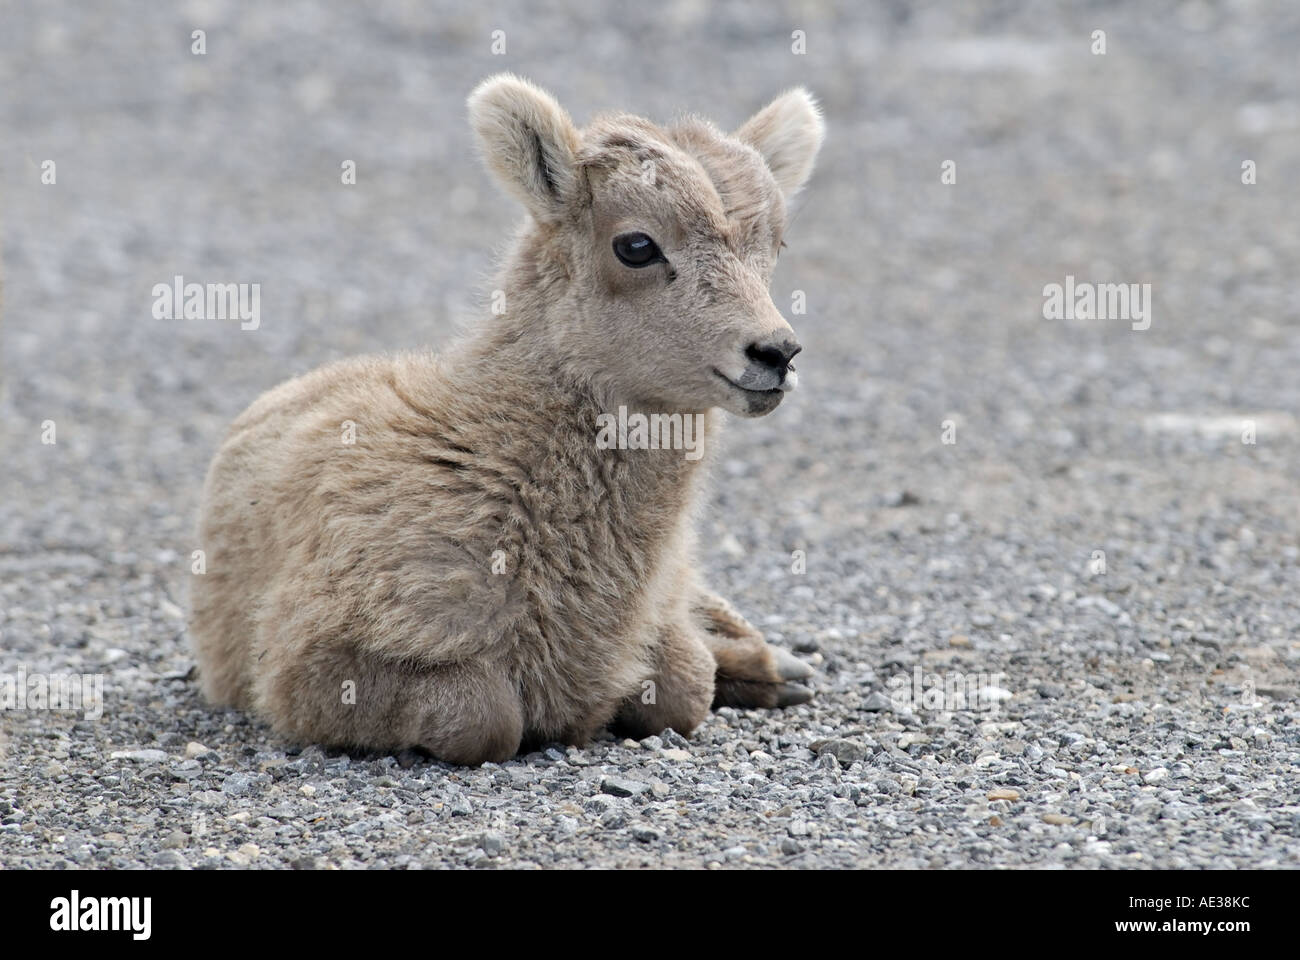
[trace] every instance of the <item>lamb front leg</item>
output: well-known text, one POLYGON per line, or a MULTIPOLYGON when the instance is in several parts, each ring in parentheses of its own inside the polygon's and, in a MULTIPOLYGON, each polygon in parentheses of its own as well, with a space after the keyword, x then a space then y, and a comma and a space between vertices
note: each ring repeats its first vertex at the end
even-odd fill
POLYGON ((661 627, 652 672, 640 691, 624 700, 611 727, 620 735, 641 739, 670 728, 687 737, 707 716, 714 697, 715 661, 695 623, 686 621, 661 627))
POLYGON ((713 706, 756 707, 784 707, 806 702, 812 698, 813 690, 799 682, 812 676, 813 669, 787 651, 765 642, 762 633, 755 628, 722 597, 700 587, 693 601, 692 611, 704 631, 704 641, 716 661, 717 669, 713 706))

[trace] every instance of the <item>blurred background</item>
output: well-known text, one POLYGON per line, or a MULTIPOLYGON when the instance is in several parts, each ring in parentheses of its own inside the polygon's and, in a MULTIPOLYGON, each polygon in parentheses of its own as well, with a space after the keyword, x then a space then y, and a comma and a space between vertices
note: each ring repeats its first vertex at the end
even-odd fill
POLYGON ((783 88, 804 83, 822 100, 830 131, 813 183, 799 199, 772 293, 787 313, 795 290, 806 292, 807 315, 790 317, 806 346, 800 395, 774 418, 738 426, 723 474, 739 500, 765 480, 780 490, 785 515, 753 518, 748 546, 781 551, 803 537, 823 547, 873 523, 874 506, 906 493, 984 518, 1136 507, 1134 488, 1180 484, 1270 505, 1256 533, 1296 521, 1294 496, 1300 297, 1294 274, 1299 248, 1300 10, 1287 2, 1017 3, 623 3, 600 9, 565 3, 193 3, 0 4, 0 205, 6 300, 1 336, 6 430, 0 541, 6 550, 112 548, 143 555, 186 547, 199 482, 225 425, 262 390, 333 357, 445 341, 455 322, 485 310, 494 254, 522 212, 494 188, 475 156, 462 105, 469 89, 492 71, 515 70, 551 90, 580 123, 597 111, 620 108, 662 120, 693 110, 732 129, 783 88), (1069 275, 1096 282, 1151 282, 1154 323, 1141 333, 1122 321, 1044 321, 1042 288, 1069 275), (151 287, 178 274, 197 282, 261 283, 262 326, 253 332, 227 321, 153 319, 151 287), (1196 416, 1264 416, 1254 449, 1197 428, 1196 416), (37 443, 44 420, 57 422, 57 447, 37 443), (1194 418, 1159 429, 1150 417, 1171 411, 1194 418), (356 161, 356 185, 341 184, 342 161, 356 161), (943 420, 955 422, 958 443, 940 444, 943 420), (1257 184, 1240 182, 1245 159, 1257 163, 1257 184), (191 53, 194 29, 206 31, 206 54, 191 53), (42 183, 44 161, 56 161, 57 183, 42 183), (956 184, 940 183, 943 162, 955 163, 956 184), (1101 463, 1123 463, 1123 481, 1101 463), (1107 53, 1092 53, 1100 28, 1107 53))
POLYGON ((789 316, 803 343, 800 390, 771 418, 732 424, 705 526, 706 564, 716 582, 779 641, 819 652, 830 688, 820 700, 832 726, 889 663, 969 637, 983 670, 1015 665, 1023 689, 1037 676, 1144 684, 1136 665, 1154 655, 1169 667, 1149 681, 1172 700, 1243 680, 1292 691, 1300 629, 1300 421, 1300 57, 1300 7, 1285 0, 911 3, 271 3, 192 2, 0 3, 0 224, 5 282, 0 344, 0 630, 7 655, 51 668, 126 651, 118 680, 187 667, 181 611, 199 484, 227 423, 266 388, 338 356, 440 343, 487 308, 493 257, 523 212, 492 185, 474 153, 463 100, 482 77, 509 69, 551 90, 581 124, 599 110, 622 109, 660 120, 695 111, 732 130, 784 88, 804 84, 822 101, 829 134, 810 187, 799 197, 772 291, 784 311, 803 290, 808 312, 789 316), (190 281, 261 284, 261 328, 242 332, 237 321, 153 319, 151 288, 180 274, 190 281), (1152 284, 1151 328, 1135 332, 1127 320, 1044 320, 1043 287, 1066 279, 1152 284), (791 576, 793 551, 806 551, 807 574, 791 576), (44 421, 56 421, 57 445, 40 443, 44 421), (1108 561, 1104 580, 1088 568, 1097 550, 1108 561), (206 54, 192 53, 192 31, 205 30, 206 54), (340 183, 346 160, 356 161, 356 185, 340 183), (42 183, 44 161, 56 161, 57 183, 42 183))

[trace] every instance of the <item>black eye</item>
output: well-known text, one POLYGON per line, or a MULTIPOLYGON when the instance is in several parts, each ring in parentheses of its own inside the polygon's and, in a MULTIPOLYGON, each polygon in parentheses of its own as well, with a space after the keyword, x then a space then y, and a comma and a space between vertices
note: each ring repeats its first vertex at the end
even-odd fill
POLYGON ((624 265, 634 268, 641 268, 657 262, 666 262, 666 259, 654 241, 646 234, 637 232, 620 235, 613 240, 613 248, 617 257, 624 265))

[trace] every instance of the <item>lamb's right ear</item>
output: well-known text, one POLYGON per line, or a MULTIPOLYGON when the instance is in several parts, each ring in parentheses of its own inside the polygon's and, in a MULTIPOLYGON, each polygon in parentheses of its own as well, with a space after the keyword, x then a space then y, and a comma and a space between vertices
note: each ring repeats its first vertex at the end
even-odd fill
POLYGON ((468 99, 470 121, 488 166, 511 193, 521 200, 539 221, 553 221, 561 216, 566 205, 577 195, 579 183, 575 161, 579 140, 578 132, 567 113, 549 94, 527 81, 505 72, 480 83, 468 99))

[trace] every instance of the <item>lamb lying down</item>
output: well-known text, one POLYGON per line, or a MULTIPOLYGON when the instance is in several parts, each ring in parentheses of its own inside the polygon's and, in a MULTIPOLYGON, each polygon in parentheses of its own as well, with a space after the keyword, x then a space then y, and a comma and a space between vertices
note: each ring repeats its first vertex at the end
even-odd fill
POLYGON ((212 702, 251 710, 297 741, 382 750, 420 748, 454 764, 504 760, 528 745, 557 741, 580 744, 607 725, 641 738, 669 727, 688 735, 715 705, 776 708, 810 699, 807 665, 774 646, 698 578, 693 560, 693 522, 721 409, 748 418, 774 411, 794 384, 795 335, 772 302, 767 288, 786 224, 786 200, 808 180, 824 131, 819 111, 802 89, 781 96, 730 135, 697 118, 665 128, 631 115, 608 115, 579 130, 552 97, 522 79, 502 74, 479 85, 468 101, 471 123, 489 168, 530 213, 506 260, 500 282, 505 308, 444 352, 354 359, 327 366, 266 392, 233 423, 207 474, 198 531, 207 571, 193 578, 191 630, 205 692, 212 702), (651 444, 597 441, 619 412, 654 424, 669 441, 651 444), (694 440, 681 450, 688 417, 694 440))

